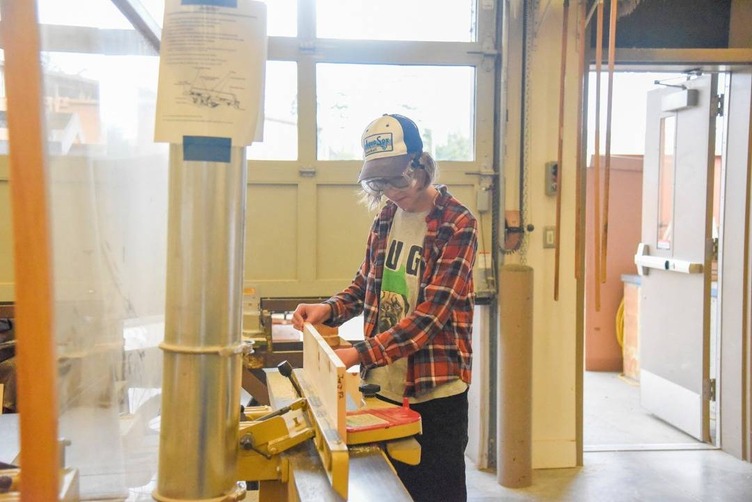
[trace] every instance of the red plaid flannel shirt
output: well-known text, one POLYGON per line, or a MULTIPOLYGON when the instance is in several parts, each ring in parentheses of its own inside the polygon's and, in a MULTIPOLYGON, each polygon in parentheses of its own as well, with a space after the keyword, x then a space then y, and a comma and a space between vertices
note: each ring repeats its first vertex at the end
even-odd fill
POLYGON ((447 192, 446 186, 438 186, 439 194, 434 207, 426 217, 427 231, 423 248, 423 269, 418 300, 413 312, 390 329, 380 333, 376 332, 381 282, 388 236, 397 206, 389 201, 374 221, 369 235, 365 258, 350 286, 325 302, 332 306, 333 316, 326 324, 337 326, 358 315, 364 314, 364 341, 355 344, 361 360, 361 372, 363 376, 369 367, 386 365, 399 358, 408 357, 405 396, 418 396, 457 377, 469 384, 471 379, 472 350, 471 346, 474 294, 472 273, 477 247, 477 222, 471 212, 447 192))

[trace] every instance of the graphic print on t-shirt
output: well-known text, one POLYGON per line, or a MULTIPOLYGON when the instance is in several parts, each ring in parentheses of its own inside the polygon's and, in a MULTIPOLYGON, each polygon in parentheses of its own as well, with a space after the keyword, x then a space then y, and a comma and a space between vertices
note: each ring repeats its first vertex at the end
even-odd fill
POLYGON ((382 280, 379 315, 378 320, 378 331, 382 332, 389 329, 410 313, 412 307, 410 303, 410 289, 408 282, 416 285, 420 266, 422 248, 416 244, 408 244, 397 238, 390 240, 382 280))

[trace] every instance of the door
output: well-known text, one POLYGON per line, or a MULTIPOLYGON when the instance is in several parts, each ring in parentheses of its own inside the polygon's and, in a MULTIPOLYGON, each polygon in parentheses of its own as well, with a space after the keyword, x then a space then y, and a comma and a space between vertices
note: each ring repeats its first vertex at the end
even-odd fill
POLYGON ((641 279, 640 314, 640 385, 642 406, 653 414, 705 443, 710 440, 709 415, 710 384, 709 375, 709 346, 712 252, 711 220, 712 216, 717 75, 702 76, 650 92, 647 100, 646 145, 643 179, 643 214, 641 240, 635 260, 641 279))

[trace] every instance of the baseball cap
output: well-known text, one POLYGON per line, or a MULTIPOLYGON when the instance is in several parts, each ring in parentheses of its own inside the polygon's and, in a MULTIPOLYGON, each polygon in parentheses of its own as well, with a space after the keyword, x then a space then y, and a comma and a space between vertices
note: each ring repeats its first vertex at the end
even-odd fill
POLYGON ((363 132, 361 140, 364 152, 364 163, 357 182, 375 178, 385 178, 401 176, 405 171, 409 163, 410 155, 422 152, 423 144, 417 125, 410 119, 398 114, 385 114, 370 123, 363 132))

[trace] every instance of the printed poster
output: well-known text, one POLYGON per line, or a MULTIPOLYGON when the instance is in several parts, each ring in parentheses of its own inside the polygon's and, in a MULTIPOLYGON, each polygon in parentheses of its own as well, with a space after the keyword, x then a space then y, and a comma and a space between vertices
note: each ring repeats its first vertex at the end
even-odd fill
POLYGON ((262 2, 246 0, 166 0, 160 54, 155 141, 182 144, 184 136, 200 136, 230 138, 232 146, 246 146, 260 138, 263 125, 263 96, 267 50, 266 21, 266 5, 262 2))

